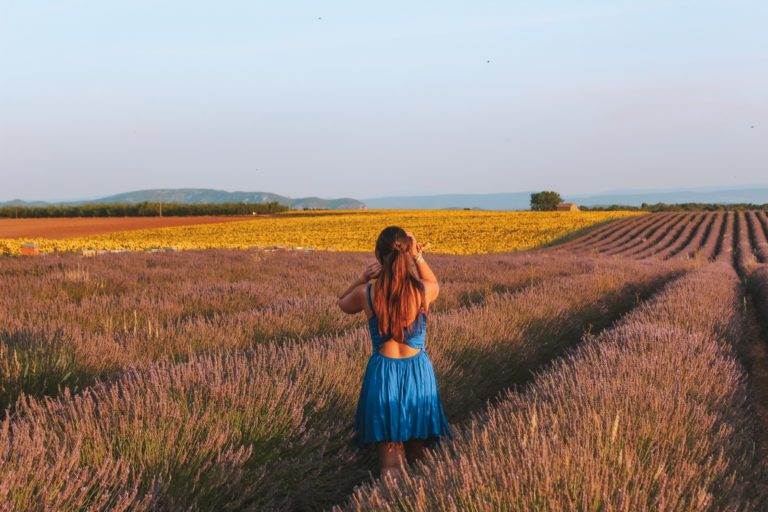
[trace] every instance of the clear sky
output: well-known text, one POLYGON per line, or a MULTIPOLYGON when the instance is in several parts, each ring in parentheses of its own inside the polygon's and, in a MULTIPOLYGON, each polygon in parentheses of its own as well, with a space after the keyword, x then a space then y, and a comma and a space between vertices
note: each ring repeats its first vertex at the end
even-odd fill
POLYGON ((365 2, 138 0, 0 0, 0 199, 81 199, 142 188, 203 187, 329 197, 470 192, 504 192, 552 188, 569 194, 615 189, 685 187, 768 183, 768 8, 765 0, 695 1, 426 1, 365 2))

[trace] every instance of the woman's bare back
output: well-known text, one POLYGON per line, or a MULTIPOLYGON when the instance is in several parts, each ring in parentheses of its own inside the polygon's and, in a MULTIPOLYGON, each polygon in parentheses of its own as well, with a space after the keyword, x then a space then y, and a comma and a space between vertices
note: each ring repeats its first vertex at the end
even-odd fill
MULTIPOLYGON (((419 353, 421 349, 414 348, 403 342, 400 342, 393 339, 389 339, 381 344, 378 350, 380 354, 386 357, 399 358, 411 357, 419 353)), ((417 317, 422 313, 422 306, 415 304, 413 308, 415 312, 411 319, 411 323, 416 321, 417 317)), ((365 308, 368 319, 372 318, 374 313, 366 302, 365 308)), ((374 290, 372 286, 370 292, 373 296, 374 290)))

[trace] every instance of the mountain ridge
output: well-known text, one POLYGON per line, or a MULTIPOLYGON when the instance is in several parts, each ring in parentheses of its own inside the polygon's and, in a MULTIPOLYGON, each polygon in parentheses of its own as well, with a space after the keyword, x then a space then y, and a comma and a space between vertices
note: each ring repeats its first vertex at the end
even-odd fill
MULTIPOLYGON (((66 201, 25 201, 18 199, 0 202, 0 206, 28 206, 73 205, 106 203, 171 202, 194 204, 236 203, 259 204, 275 201, 294 209, 352 209, 371 208, 394 209, 459 209, 463 208, 493 210, 527 210, 530 205, 530 191, 502 193, 442 194, 403 196, 396 195, 358 200, 348 197, 332 199, 313 197, 292 198, 268 192, 228 191, 204 188, 179 188, 175 189, 148 189, 131 191, 94 199, 66 201)), ((616 205, 639 206, 645 203, 720 203, 724 204, 739 203, 768 204, 768 185, 756 185, 752 187, 700 187, 688 189, 660 189, 617 192, 605 192, 594 194, 563 194, 564 200, 584 206, 607 206, 616 205)))
POLYGON ((262 204, 274 201, 294 209, 314 208, 323 209, 358 209, 366 207, 363 203, 353 198, 345 198, 327 199, 316 197, 311 197, 292 198, 268 192, 253 192, 235 191, 231 192, 217 189, 197 188, 176 188, 172 189, 148 189, 138 190, 116 194, 95 199, 67 201, 25 201, 18 199, 0 202, 0 206, 30 206, 73 205, 113 203, 122 203, 133 204, 143 202, 159 202, 193 204, 216 204, 225 203, 262 204))

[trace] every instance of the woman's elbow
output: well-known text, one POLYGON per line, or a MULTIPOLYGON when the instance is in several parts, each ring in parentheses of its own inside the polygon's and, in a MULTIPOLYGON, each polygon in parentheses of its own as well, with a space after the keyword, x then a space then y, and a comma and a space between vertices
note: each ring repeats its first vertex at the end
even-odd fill
POLYGON ((342 310, 341 311, 347 314, 352 314, 356 311, 352 311, 349 304, 343 298, 339 298, 337 302, 338 307, 342 310))

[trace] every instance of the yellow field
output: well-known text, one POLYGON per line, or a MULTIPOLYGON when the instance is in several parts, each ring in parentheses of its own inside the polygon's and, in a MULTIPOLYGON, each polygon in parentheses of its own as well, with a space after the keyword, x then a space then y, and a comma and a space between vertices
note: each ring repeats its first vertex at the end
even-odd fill
POLYGON ((41 252, 94 250, 144 250, 160 248, 190 249, 213 248, 239 248, 262 247, 310 248, 322 250, 372 251, 375 239, 380 230, 389 225, 399 225, 412 231, 420 241, 430 244, 429 251, 458 254, 471 254, 501 252, 535 247, 550 242, 571 232, 605 221, 640 214, 636 212, 502 212, 451 210, 430 210, 412 211, 374 210, 358 212, 289 213, 243 221, 113 232, 108 234, 60 239, 0 239, 0 254, 19 254, 24 243, 35 242, 41 252))

